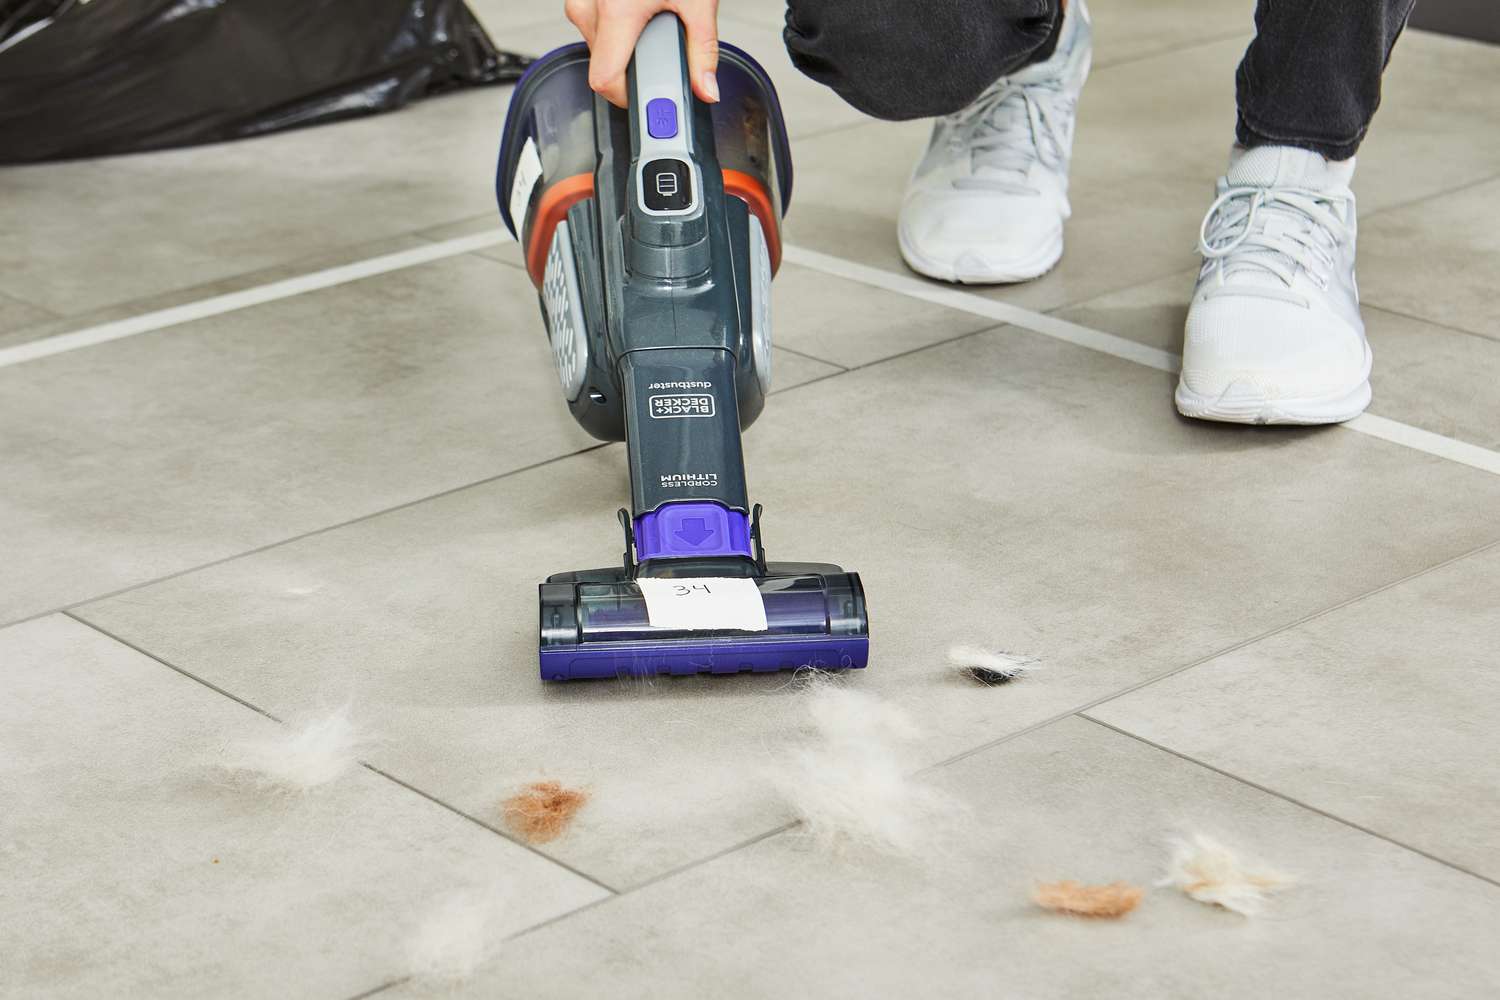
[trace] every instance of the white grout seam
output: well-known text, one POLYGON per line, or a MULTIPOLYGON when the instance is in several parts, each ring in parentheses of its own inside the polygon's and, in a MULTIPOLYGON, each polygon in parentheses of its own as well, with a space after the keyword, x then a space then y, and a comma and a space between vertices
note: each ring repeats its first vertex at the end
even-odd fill
MULTIPOLYGON (((505 229, 493 229, 315 272, 100 325, 0 349, 0 368, 88 347, 491 247, 512 239, 505 229)), ((822 273, 1021 328, 1155 370, 1174 374, 1180 369, 1179 355, 1012 304, 858 263, 802 247, 786 245, 783 259, 822 273)), ((1500 476, 1500 453, 1380 416, 1368 413, 1341 425, 1349 430, 1500 476)))
POLYGON ((467 253, 497 245, 510 239, 508 231, 498 229, 447 240, 371 258, 184 304, 0 349, 0 367, 14 365, 178 325, 467 253))

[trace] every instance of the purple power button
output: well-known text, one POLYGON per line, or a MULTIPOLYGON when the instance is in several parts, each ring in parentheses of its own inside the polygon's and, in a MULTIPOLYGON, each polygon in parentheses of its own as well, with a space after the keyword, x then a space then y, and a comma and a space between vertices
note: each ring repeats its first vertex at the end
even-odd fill
POLYGON ((647 127, 650 136, 659 139, 665 139, 675 137, 678 131, 677 108, 674 102, 668 98, 656 98, 648 101, 646 108, 647 127))

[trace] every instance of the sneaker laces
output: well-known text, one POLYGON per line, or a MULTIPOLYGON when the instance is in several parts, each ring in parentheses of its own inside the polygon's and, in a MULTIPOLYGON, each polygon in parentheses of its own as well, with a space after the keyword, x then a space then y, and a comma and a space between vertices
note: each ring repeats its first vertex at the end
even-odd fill
POLYGON ((1198 249, 1205 259, 1205 270, 1216 265, 1225 279, 1234 273, 1269 274, 1290 289, 1299 269, 1326 291, 1337 247, 1351 237, 1352 229, 1333 208, 1347 203, 1347 197, 1305 188, 1281 187, 1231 186, 1218 196, 1209 208, 1200 227, 1198 249))
POLYGON ((999 190, 1020 194, 1037 194, 1037 190, 1023 183, 1033 163, 1038 162, 1056 171, 1065 170, 1076 100, 1066 92, 1062 77, 1051 80, 1019 83, 1005 77, 995 82, 970 106, 950 116, 955 143, 968 146, 973 173, 987 168, 991 175, 953 179, 956 188, 999 190), (1012 180, 994 174, 1015 175, 1012 180))

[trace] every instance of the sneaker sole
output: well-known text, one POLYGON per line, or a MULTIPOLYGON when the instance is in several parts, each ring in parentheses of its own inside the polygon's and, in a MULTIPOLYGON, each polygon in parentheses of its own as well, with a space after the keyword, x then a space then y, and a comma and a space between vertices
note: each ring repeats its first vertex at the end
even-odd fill
POLYGON ((1194 392, 1179 380, 1174 396, 1177 411, 1186 417, 1221 422, 1264 425, 1314 425, 1340 423, 1353 419, 1363 413, 1370 403, 1372 394, 1368 377, 1373 359, 1367 344, 1364 373, 1360 382, 1350 390, 1321 397, 1272 400, 1254 386, 1243 381, 1234 381, 1219 395, 1211 397, 1194 392))
POLYGON ((1060 231, 1031 257, 1009 263, 1006 267, 999 269, 971 270, 957 268, 953 263, 940 261, 922 254, 910 246, 904 234, 898 230, 898 243, 903 260, 910 269, 924 276, 951 283, 966 284, 1009 284, 1032 280, 1045 274, 1057 264, 1063 254, 1063 237, 1060 231))

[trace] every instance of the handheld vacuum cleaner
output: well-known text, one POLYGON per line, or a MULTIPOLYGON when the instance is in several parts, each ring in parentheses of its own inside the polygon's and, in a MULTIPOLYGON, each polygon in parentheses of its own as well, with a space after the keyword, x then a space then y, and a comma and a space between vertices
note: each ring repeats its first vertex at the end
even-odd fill
POLYGON ((534 63, 516 87, 505 123, 496 183, 501 216, 520 244, 540 302, 564 396, 577 422, 599 440, 627 442, 632 508, 619 511, 625 546, 622 565, 553 575, 540 585, 539 659, 543 680, 866 666, 869 653, 865 597, 858 575, 831 564, 766 562, 760 505, 749 505, 740 434, 761 412, 770 380, 770 281, 781 260, 781 215, 791 194, 791 162, 780 106, 767 74, 748 54, 723 44, 718 74, 722 100, 709 106, 690 92, 681 25, 667 12, 651 19, 637 43, 628 74, 629 109, 618 109, 588 89, 588 49, 581 43, 555 50, 534 63))

